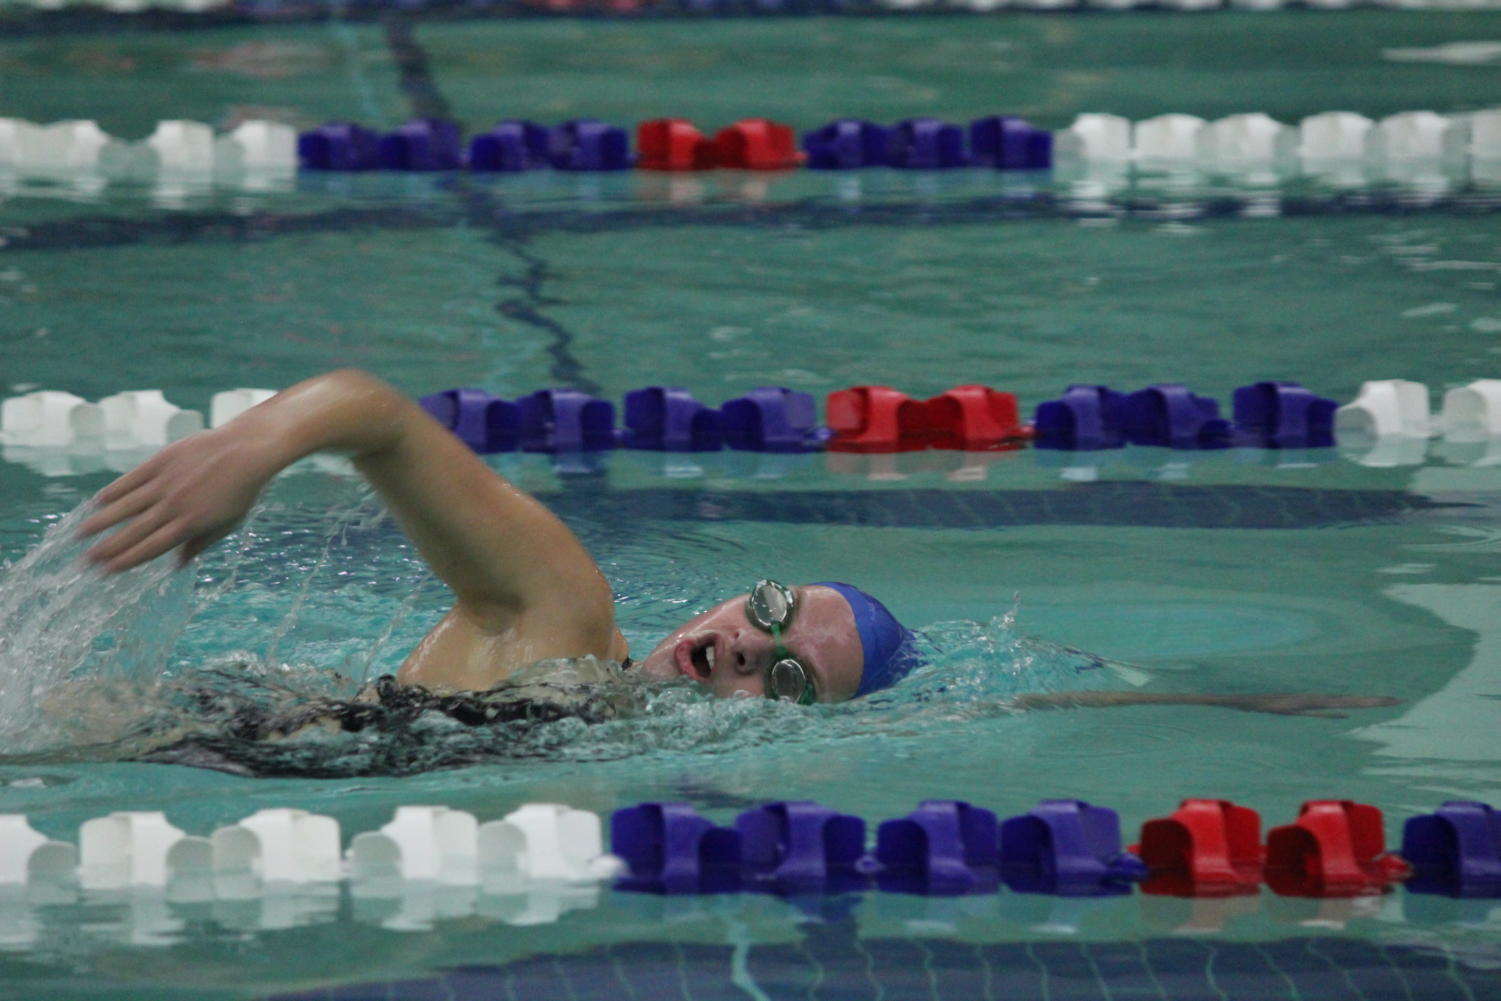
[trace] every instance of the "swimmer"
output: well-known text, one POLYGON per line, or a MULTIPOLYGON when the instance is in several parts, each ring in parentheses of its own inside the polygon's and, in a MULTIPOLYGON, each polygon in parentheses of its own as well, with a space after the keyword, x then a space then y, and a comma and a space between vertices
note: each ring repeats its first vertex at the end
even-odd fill
MULTIPOLYGON (((765 696, 801 704, 844 701, 889 687, 921 662, 911 635, 877 599, 848 584, 830 582, 791 587, 767 580, 684 623, 635 664, 615 620, 611 587, 580 541, 546 506, 505 480, 414 402, 368 374, 345 369, 301 382, 224 425, 171 444, 99 492, 78 534, 89 538, 114 529, 87 549, 86 558, 107 572, 118 573, 174 551, 184 565, 241 523, 265 485, 286 466, 316 452, 343 452, 376 490, 429 565, 455 594, 455 605, 407 657, 396 678, 398 685, 451 693, 490 692, 540 660, 592 658, 620 663, 647 679, 690 678, 718 696, 765 696)), ((1029 709, 1157 703, 1194 704, 1302 715, 1336 709, 1390 704, 1394 700, 1314 695, 1184 695, 1131 692, 1078 692, 1018 697, 1016 707, 1029 709)))

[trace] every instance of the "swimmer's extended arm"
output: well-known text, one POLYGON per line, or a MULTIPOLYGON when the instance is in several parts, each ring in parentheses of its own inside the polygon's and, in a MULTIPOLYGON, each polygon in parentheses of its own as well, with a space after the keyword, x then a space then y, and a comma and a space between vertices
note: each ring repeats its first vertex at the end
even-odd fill
POLYGON ((185 562, 231 531, 244 517, 260 491, 279 470, 316 451, 346 452, 386 502, 433 570, 456 591, 457 606, 414 651, 403 670, 403 679, 471 688, 487 688, 513 667, 547 657, 594 655, 619 658, 625 653, 614 624, 611 590, 593 561, 569 529, 541 504, 502 478, 410 400, 373 376, 342 370, 300 383, 220 428, 198 434, 169 446, 101 491, 95 499, 99 510, 82 524, 79 534, 92 535, 118 525, 118 531, 91 546, 86 556, 112 573, 136 566, 176 548, 185 562))
POLYGON ((1011 703, 1020 710, 1153 705, 1187 705, 1220 707, 1252 712, 1330 718, 1344 718, 1346 714, 1327 710, 1385 707, 1401 702, 1395 698, 1291 693, 1285 694, 1264 694, 1258 693, 1218 695, 1213 694, 1084 691, 1018 695, 1011 703))

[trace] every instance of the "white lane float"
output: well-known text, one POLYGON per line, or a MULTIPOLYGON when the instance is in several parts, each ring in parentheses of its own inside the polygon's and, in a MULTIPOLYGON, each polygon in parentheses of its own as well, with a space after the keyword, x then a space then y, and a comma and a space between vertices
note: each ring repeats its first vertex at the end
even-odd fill
POLYGON ((1132 131, 1132 154, 1140 162, 1192 162, 1197 158, 1199 137, 1206 124, 1204 119, 1192 115, 1171 113, 1135 122, 1132 131))
POLYGON ((159 388, 121 392, 107 397, 98 402, 105 415, 106 434, 112 446, 124 448, 134 446, 163 446, 204 429, 203 415, 197 411, 183 409, 169 402, 159 388))
POLYGON ((234 824, 217 829, 211 837, 212 863, 216 877, 247 873, 260 885, 335 882, 342 876, 339 823, 333 818, 294 809, 262 809, 234 824))
POLYGON ((1055 154, 1061 158, 1074 158, 1088 160, 1129 160, 1132 149, 1131 140, 1132 126, 1130 120, 1117 115, 1098 113, 1079 114, 1067 129, 1055 134, 1054 141, 1055 154))
POLYGON ((0 443, 37 448, 62 448, 99 441, 106 432, 106 415, 103 408, 71 393, 58 391, 41 390, 0 401, 0 443))
POLYGON ((1355 400, 1337 409, 1335 415, 1335 436, 1367 436, 1373 438, 1401 438, 1427 439, 1432 431, 1428 386, 1420 382, 1394 379, 1366 381, 1362 383, 1355 400))
POLYGON ((1440 414, 1434 428, 1445 437, 1456 441, 1477 441, 1501 438, 1501 379, 1480 379, 1463 386, 1450 389, 1444 395, 1440 414))
POLYGON ((87 821, 79 829, 79 885, 87 890, 115 890, 141 886, 163 888, 173 877, 198 875, 211 871, 212 847, 208 838, 190 836, 169 822, 163 813, 155 811, 123 811, 87 821))
POLYGON ((1287 163, 1291 160, 1297 141, 1296 131, 1262 112, 1228 116, 1203 126, 1197 138, 1197 154, 1202 165, 1212 169, 1231 170, 1254 166, 1270 167, 1287 163))
POLYGON ((1386 161, 1417 160, 1435 160, 1463 151, 1467 130, 1462 122, 1431 111, 1423 110, 1403 112, 1386 117, 1376 124, 1366 137, 1366 153, 1375 159, 1386 161))
POLYGON ((211 399, 210 409, 209 426, 217 429, 246 411, 276 395, 276 391, 267 389, 238 388, 215 393, 211 399))
POLYGON ((477 882, 477 842, 478 822, 472 814, 442 806, 413 805, 397 807, 392 820, 378 831, 359 834, 352 840, 348 854, 349 875, 352 880, 375 880, 395 877, 407 881, 426 881, 470 886, 477 882))
POLYGON ((297 133, 291 126, 273 122, 256 120, 243 122, 232 131, 213 140, 213 169, 216 175, 295 174, 299 164, 297 154, 297 133))
POLYGON ((557 804, 527 804, 498 821, 487 823, 478 829, 477 855, 480 868, 491 873, 513 874, 524 879, 566 882, 593 882, 618 876, 624 870, 621 860, 604 852, 600 818, 593 813, 557 804))
POLYGON ((1298 127, 1298 154, 1304 161, 1357 160, 1365 156, 1367 139, 1375 124, 1369 117, 1348 111, 1330 111, 1303 118, 1298 127))
POLYGON ((17 887, 44 881, 66 881, 75 878, 78 864, 78 850, 71 844, 51 840, 33 829, 25 815, 15 814, 0 814, 0 887, 17 887))

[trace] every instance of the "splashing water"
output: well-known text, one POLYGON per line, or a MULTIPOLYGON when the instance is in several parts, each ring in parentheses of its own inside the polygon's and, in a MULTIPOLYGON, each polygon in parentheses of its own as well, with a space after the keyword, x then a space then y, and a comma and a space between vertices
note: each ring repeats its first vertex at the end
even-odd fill
POLYGON ((58 716, 45 712, 45 703, 82 678, 110 678, 136 682, 160 668, 192 613, 191 575, 174 573, 171 564, 163 560, 123 574, 108 576, 82 562, 83 545, 74 537, 78 525, 88 513, 85 504, 52 526, 35 549, 0 573, 0 752, 33 751, 70 740, 69 728, 58 716))

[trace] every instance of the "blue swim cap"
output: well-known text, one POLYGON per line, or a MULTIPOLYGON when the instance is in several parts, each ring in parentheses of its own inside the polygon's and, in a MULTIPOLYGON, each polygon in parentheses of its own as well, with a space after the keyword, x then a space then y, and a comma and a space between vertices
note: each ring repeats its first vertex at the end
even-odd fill
POLYGON ((862 675, 855 697, 860 697, 893 685, 922 663, 916 648, 914 634, 900 623, 880 601, 857 587, 839 582, 821 582, 813 586, 829 587, 843 596, 853 611, 863 653, 862 675))

